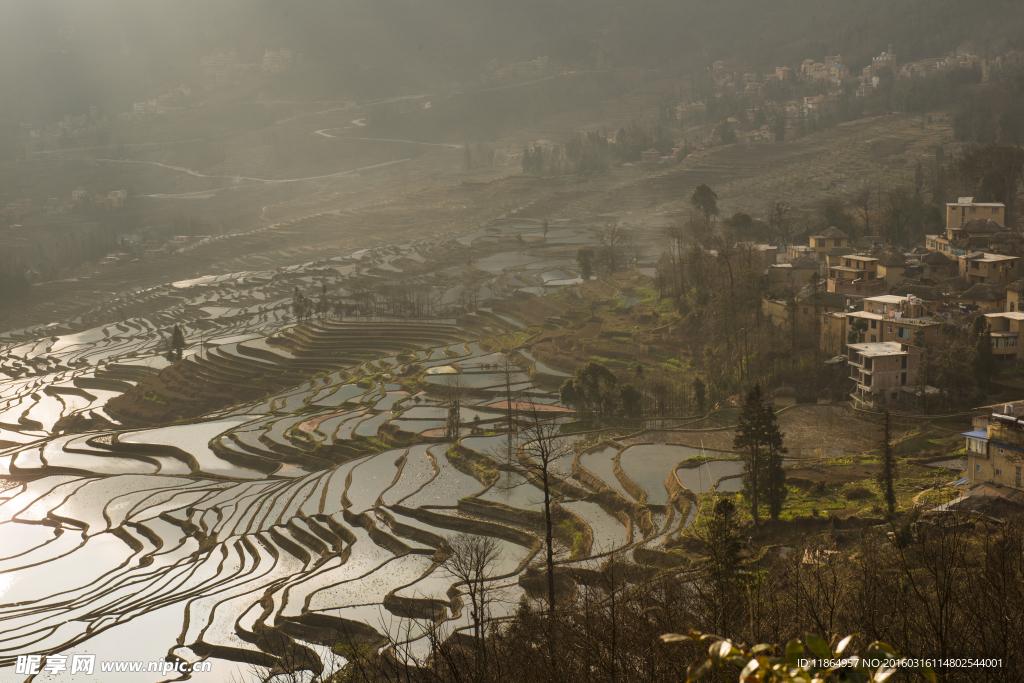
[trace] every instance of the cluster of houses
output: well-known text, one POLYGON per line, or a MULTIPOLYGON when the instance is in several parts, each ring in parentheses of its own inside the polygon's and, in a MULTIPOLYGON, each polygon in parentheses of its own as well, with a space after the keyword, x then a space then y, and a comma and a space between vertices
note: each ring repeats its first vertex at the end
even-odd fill
POLYGON ((196 239, 200 239, 203 237, 176 236, 166 239, 157 236, 148 231, 139 231, 118 236, 119 251, 109 254, 101 260, 100 266, 111 266, 123 261, 135 259, 150 260, 166 256, 179 250, 186 246, 196 239))
POLYGON ((984 315, 992 335, 994 356, 1003 363, 1016 363, 1024 357, 1018 353, 1020 336, 1024 329, 1024 286, 1019 255, 1024 248, 1020 234, 1006 227, 1004 204, 974 202, 970 196, 946 205, 946 230, 942 235, 927 235, 926 246, 907 251, 885 244, 879 236, 866 236, 855 241, 835 226, 809 238, 808 244, 789 246, 784 255, 776 255, 773 247, 761 245, 767 264, 768 295, 763 304, 766 314, 778 323, 820 330, 819 348, 836 362, 848 364, 853 385, 851 397, 857 406, 875 408, 895 403, 912 403, 935 388, 914 385, 920 351, 917 344, 943 333, 943 327, 954 314, 984 315))
POLYGON ((43 203, 39 203, 27 198, 20 199, 9 203, 0 210, 0 221, 11 222, 19 220, 28 215, 35 213, 58 214, 69 214, 86 205, 103 210, 122 209, 129 194, 124 190, 114 190, 105 195, 86 191, 80 187, 72 191, 70 197, 49 198, 43 203))
POLYGON ((21 123, 19 137, 27 155, 40 150, 51 149, 56 149, 65 141, 89 137, 97 134, 109 126, 109 122, 105 117, 101 117, 97 106, 91 106, 88 114, 74 115, 68 114, 54 123, 39 125, 31 123, 21 123))
POLYGON ((549 59, 546 55, 527 61, 504 64, 493 58, 487 65, 487 72, 479 75, 479 85, 491 85, 507 81, 517 81, 527 78, 544 76, 548 71, 549 59))
POLYGON ((147 100, 133 103, 131 110, 118 114, 118 120, 123 123, 140 120, 148 116, 167 113, 171 109, 175 108, 174 104, 190 95, 192 91, 188 85, 180 85, 154 98, 147 100))
MULTIPOLYGON (((716 88, 715 98, 731 93, 756 103, 747 111, 746 122, 731 117, 727 122, 744 142, 774 142, 777 135, 784 135, 787 140, 797 138, 801 123, 815 120, 828 102, 837 98, 852 82, 857 84, 854 94, 866 97, 880 85, 882 70, 889 70, 897 78, 931 77, 958 68, 981 68, 983 80, 988 80, 992 73, 1011 63, 1019 63, 1024 55, 1014 50, 990 60, 972 53, 971 46, 965 45, 947 56, 899 65, 891 46, 873 59, 856 74, 845 65, 842 55, 831 55, 821 60, 806 59, 798 67, 778 66, 769 73, 731 71, 724 61, 715 61, 710 69, 716 88), (765 88, 777 84, 797 82, 820 86, 814 90, 825 90, 784 102, 764 101, 765 88), (784 118, 785 126, 772 127, 763 123, 765 117, 769 119, 784 118), (738 130, 750 123, 755 124, 748 130, 738 130), (760 109, 766 117, 755 115, 760 109)), ((678 120, 704 121, 708 106, 703 100, 676 105, 675 115, 678 120)))
POLYGON ((222 85, 238 81, 255 74, 259 70, 271 74, 282 74, 299 65, 303 62, 303 55, 295 52, 287 47, 276 50, 265 49, 261 64, 248 63, 240 59, 238 53, 233 51, 210 54, 202 57, 200 61, 200 65, 205 75, 212 85, 222 85))

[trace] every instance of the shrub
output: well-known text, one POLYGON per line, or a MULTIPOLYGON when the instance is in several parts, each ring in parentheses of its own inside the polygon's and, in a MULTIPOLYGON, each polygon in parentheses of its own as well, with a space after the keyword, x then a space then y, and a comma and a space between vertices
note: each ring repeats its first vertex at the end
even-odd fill
POLYGON ((871 490, 864 486, 853 486, 845 491, 844 496, 847 500, 859 500, 874 497, 874 494, 871 490))

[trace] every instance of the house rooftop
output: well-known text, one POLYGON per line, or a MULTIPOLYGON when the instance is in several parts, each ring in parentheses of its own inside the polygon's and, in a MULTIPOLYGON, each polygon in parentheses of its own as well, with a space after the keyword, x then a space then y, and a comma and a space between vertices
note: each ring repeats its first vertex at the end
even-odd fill
POLYGON ((801 256, 791 261, 792 267, 799 269, 812 269, 817 270, 819 266, 818 261, 808 256, 801 256))
POLYGON ((970 233, 995 233, 1007 231, 1008 228, 999 225, 997 222, 990 219, 973 219, 954 229, 955 230, 970 233))
POLYGON ((1024 320, 1024 312, 1018 311, 1012 312, 1001 312, 984 314, 986 318, 999 318, 1017 320, 1024 320))
POLYGON ((849 255, 843 257, 848 259, 866 262, 876 262, 880 259, 870 256, 862 255, 849 255))
POLYGON ((911 295, 927 301, 938 301, 943 298, 942 294, 937 287, 905 281, 901 283, 892 291, 894 295, 905 297, 911 295))
POLYGON ((875 254, 879 264, 885 267, 897 267, 906 265, 906 258, 900 250, 895 247, 888 246, 883 248, 875 254))
POLYGON ((961 292, 967 290, 970 286, 966 279, 959 276, 954 276, 938 283, 939 290, 944 293, 961 292))
POLYGON ((922 257, 921 261, 927 265, 936 266, 950 265, 953 261, 937 250, 936 252, 930 252, 922 257))
POLYGON ((872 343, 849 344, 848 348, 853 349, 861 355, 873 357, 878 356, 900 355, 907 352, 907 345, 896 342, 870 342, 872 343))
POLYGON ((990 284, 978 283, 968 289, 959 295, 959 298, 964 299, 998 301, 1003 298, 1003 288, 990 284))
POLYGON ((834 226, 830 226, 819 235, 814 235, 811 237, 818 237, 830 239, 849 239, 849 236, 844 232, 834 226))
POLYGON ((1005 204, 996 202, 997 203, 990 203, 974 202, 974 197, 959 197, 957 203, 947 203, 946 206, 1005 206, 1005 204))
POLYGON ((995 263, 1020 259, 1016 256, 1012 256, 982 252, 974 252, 962 257, 966 260, 995 263))
POLYGON ((898 304, 906 302, 906 296, 886 295, 878 295, 880 296, 869 297, 864 300, 867 301, 871 301, 886 304, 898 304))

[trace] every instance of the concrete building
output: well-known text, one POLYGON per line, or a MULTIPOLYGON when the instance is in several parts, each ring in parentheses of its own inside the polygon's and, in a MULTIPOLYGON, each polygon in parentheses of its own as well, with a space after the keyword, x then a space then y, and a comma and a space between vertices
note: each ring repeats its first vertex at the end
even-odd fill
POLYGON ((974 197, 960 197, 957 203, 946 203, 946 231, 954 230, 975 219, 983 219, 995 221, 999 226, 1005 226, 1005 203, 986 203, 974 202, 974 197))
POLYGON ((1024 312, 1017 311, 1012 312, 986 313, 985 317, 991 333, 992 339, 993 354, 998 361, 1015 364, 1019 357, 1018 353, 1021 328, 1021 321, 1024 321, 1024 312))
POLYGON ((839 291, 834 287, 845 281, 871 281, 877 279, 877 267, 878 259, 873 257, 853 254, 848 254, 838 258, 839 265, 829 264, 828 269, 829 291, 839 291))
POLYGON ((1024 491, 1024 421, 1016 416, 1024 414, 1024 405, 1019 403, 990 407, 991 412, 987 416, 975 419, 975 429, 961 434, 966 438, 965 448, 968 458, 968 484, 974 486, 985 484, 994 484, 1024 491))
POLYGON ((851 248, 851 239, 846 233, 833 226, 828 228, 819 235, 811 236, 809 240, 809 246, 814 253, 814 257, 821 260, 834 248, 851 248))
POLYGON ((1005 293, 1005 298, 1004 302, 1005 306, 1004 310, 1008 312, 1020 311, 1024 310, 1021 305, 1024 300, 1021 293, 1024 293, 1024 280, 1018 280, 1007 285, 1005 293))
POLYGON ((640 162, 644 163, 658 163, 660 160, 660 152, 653 148, 649 149, 641 152, 640 162))
POLYGON ((921 274, 923 278, 930 279, 938 282, 958 274, 958 262, 948 257, 943 253, 938 251, 932 251, 920 258, 921 274))
POLYGON ((958 306, 966 312, 978 310, 985 312, 1002 312, 1005 308, 1005 289, 997 284, 978 283, 959 293, 948 297, 949 302, 958 306))
POLYGON ((779 293, 789 290, 798 291, 810 282, 812 276, 819 273, 819 263, 812 258, 803 256, 795 259, 788 263, 771 265, 767 268, 768 280, 768 291, 772 293, 779 293))
POLYGON ((901 387, 907 386, 916 374, 920 357, 920 349, 909 344, 890 342, 876 342, 878 343, 849 344, 847 351, 847 360, 854 385, 850 395, 856 407, 866 409, 878 409, 898 401, 901 387))
POLYGON ((907 264, 907 260, 900 250, 891 246, 883 248, 880 252, 873 254, 877 260, 876 265, 876 277, 885 281, 887 287, 891 288, 906 278, 907 264))
POLYGON ((1019 278, 1019 257, 981 252, 974 252, 958 257, 959 265, 959 275, 972 284, 1000 284, 1014 281, 1019 278))
POLYGON ((1019 237, 1004 226, 1004 209, 1002 204, 971 205, 948 205, 947 226, 943 235, 925 235, 925 245, 927 249, 954 257, 961 256, 973 251, 982 251, 1019 237), (983 215, 978 215, 963 222, 959 221, 972 213, 959 214, 958 209, 962 211, 980 211, 983 215), (993 215, 993 211, 999 212, 993 215))

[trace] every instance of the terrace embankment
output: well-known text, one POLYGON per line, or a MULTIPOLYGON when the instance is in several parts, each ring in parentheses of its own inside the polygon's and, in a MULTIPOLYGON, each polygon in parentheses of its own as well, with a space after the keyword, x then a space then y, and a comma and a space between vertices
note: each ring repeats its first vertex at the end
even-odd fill
POLYGON ((199 357, 193 356, 176 363, 154 376, 147 377, 107 404, 108 412, 126 425, 149 425, 194 418, 218 409, 267 397, 288 387, 295 386, 317 373, 355 365, 367 360, 384 356, 407 354, 416 349, 460 342, 474 336, 461 327, 437 322, 423 321, 348 322, 335 320, 318 320, 297 325, 279 336, 269 339, 270 345, 238 343, 233 353, 216 349, 199 357))

